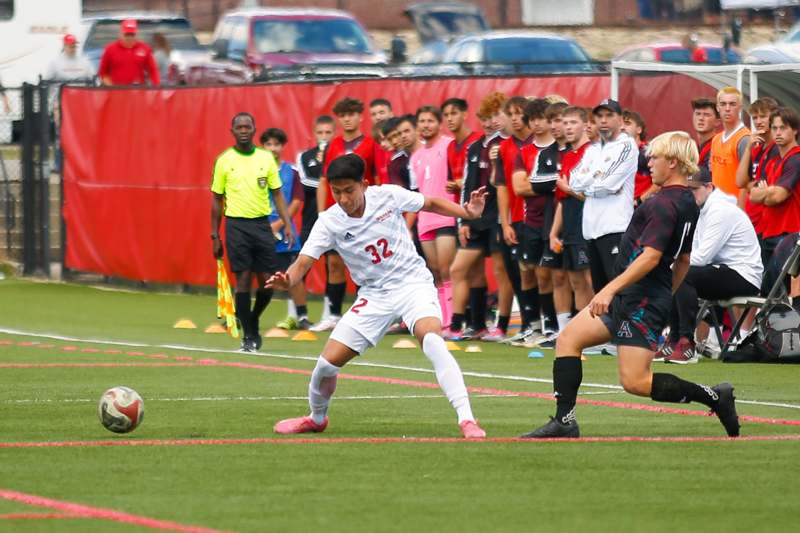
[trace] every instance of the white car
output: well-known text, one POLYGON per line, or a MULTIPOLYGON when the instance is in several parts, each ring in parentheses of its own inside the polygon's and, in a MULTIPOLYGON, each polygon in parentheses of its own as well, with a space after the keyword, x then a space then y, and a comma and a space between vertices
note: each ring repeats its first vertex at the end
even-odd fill
POLYGON ((800 23, 793 26, 784 37, 774 42, 757 46, 747 51, 744 58, 744 63, 767 64, 790 63, 796 63, 800 62, 800 23))

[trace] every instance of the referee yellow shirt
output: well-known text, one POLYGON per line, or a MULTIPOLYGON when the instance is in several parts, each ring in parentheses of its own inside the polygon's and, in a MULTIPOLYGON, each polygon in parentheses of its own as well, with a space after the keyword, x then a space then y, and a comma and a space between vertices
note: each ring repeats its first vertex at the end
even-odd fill
POLYGON ((282 183, 279 176, 277 164, 272 153, 257 147, 250 153, 242 153, 231 147, 220 155, 215 162, 211 191, 225 196, 225 215, 230 217, 249 218, 257 218, 267 216, 271 213, 270 198, 270 189, 281 189, 282 183))

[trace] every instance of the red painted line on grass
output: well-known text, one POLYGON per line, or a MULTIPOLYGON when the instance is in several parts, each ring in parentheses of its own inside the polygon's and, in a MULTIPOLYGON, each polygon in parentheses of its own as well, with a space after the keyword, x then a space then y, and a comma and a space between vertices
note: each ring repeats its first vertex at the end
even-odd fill
POLYGON ((78 347, 74 346, 62 346, 61 349, 63 351, 69 351, 67 352, 77 351, 78 349, 78 347))
POLYGON ((223 439, 149 439, 135 440, 131 439, 88 441, 48 441, 0 442, 0 448, 58 448, 162 446, 194 446, 276 444, 382 444, 405 443, 547 443, 559 442, 580 443, 623 443, 627 442, 666 443, 739 442, 790 441, 800 441, 800 434, 747 436, 735 438, 719 436, 677 437, 646 437, 632 436, 610 437, 587 437, 575 439, 564 438, 556 439, 523 439, 515 437, 499 437, 471 440, 453 437, 388 437, 364 438, 354 437, 310 438, 306 437, 223 439))
POLYGON ((193 363, 0 363, 0 368, 5 369, 20 369, 43 368, 103 368, 126 367, 184 367, 199 366, 193 363))
POLYGON ((5 339, 1 339, 3 340, 0 340, 0 345, 8 346, 9 345, 13 345, 14 343, 13 341, 5 339))
POLYGON ((152 529, 166 530, 190 533, 219 533, 219 530, 196 526, 186 525, 175 522, 162 520, 130 514, 110 509, 94 507, 8 490, 0 489, 0 498, 33 506, 44 507, 56 510, 79 515, 83 517, 131 524, 152 529))
POLYGON ((84 516, 71 513, 9 513, 5 514, 0 514, 0 519, 9 520, 25 520, 48 519, 76 519, 85 518, 84 516))
POLYGON ((116 354, 121 354, 122 352, 121 350, 115 349, 107 349, 102 351, 104 352, 102 353, 111 355, 116 354))

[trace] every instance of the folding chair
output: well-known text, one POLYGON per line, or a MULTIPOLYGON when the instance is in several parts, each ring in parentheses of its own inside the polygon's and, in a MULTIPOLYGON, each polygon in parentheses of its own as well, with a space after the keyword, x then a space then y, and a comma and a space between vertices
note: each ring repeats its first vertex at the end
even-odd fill
POLYGON ((766 297, 749 296, 735 297, 725 300, 701 300, 701 305, 698 314, 698 324, 708 312, 714 333, 721 342, 721 354, 725 354, 731 346, 738 343, 742 324, 748 315, 750 309, 757 309, 755 323, 765 320, 766 314, 759 313, 764 309, 771 309, 775 304, 782 303, 792 305, 789 296, 785 289, 784 282, 787 277, 796 277, 800 272, 800 239, 798 239, 790 255, 787 259, 774 283, 766 297), (736 321, 732 330, 727 340, 723 342, 722 327, 715 312, 712 308, 718 306, 728 310, 732 319, 735 315, 734 308, 743 308, 741 315, 736 321))

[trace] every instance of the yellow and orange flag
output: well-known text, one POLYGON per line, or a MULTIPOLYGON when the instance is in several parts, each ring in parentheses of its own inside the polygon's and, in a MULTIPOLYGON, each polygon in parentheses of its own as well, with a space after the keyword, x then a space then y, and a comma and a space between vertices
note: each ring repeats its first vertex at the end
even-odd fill
POLYGON ((226 268, 222 259, 217 259, 217 318, 220 319, 224 318, 226 323, 226 327, 231 336, 235 338, 240 337, 235 314, 235 304, 233 298, 226 268))

